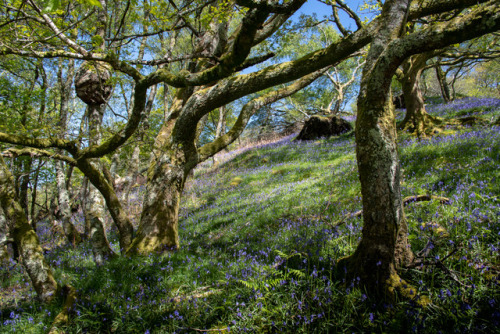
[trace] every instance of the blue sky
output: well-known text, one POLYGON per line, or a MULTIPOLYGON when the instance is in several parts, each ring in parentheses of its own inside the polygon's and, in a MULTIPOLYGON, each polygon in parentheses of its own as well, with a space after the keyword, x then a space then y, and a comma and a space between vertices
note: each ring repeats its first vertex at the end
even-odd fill
MULTIPOLYGON (((308 0, 300 9, 296 15, 294 15, 294 18, 298 18, 302 14, 312 15, 314 12, 320 20, 324 16, 331 16, 332 12, 331 7, 317 0, 308 0)), ((356 28, 354 21, 348 17, 348 15, 341 11, 339 11, 339 15, 342 23, 347 29, 354 31, 356 28)), ((346 3, 350 8, 359 13, 359 7, 363 4, 364 0, 347 0, 346 3)), ((361 18, 365 15, 360 14, 361 18)))

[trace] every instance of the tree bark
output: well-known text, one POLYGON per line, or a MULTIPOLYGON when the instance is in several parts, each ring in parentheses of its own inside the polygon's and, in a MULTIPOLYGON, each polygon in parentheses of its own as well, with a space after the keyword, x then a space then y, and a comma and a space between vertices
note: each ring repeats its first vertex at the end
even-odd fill
POLYGON ((426 135, 438 120, 437 118, 430 115, 426 112, 424 98, 420 87, 421 75, 428 59, 432 58, 434 55, 433 51, 409 57, 403 64, 403 68, 402 73, 398 73, 396 77, 401 84, 405 103, 406 105, 406 114, 404 119, 400 126, 401 129, 416 133, 418 137, 425 137, 426 135))
MULTIPOLYGON (((91 241, 95 264, 102 265, 108 260, 116 256, 116 255, 110 246, 104 228, 104 205, 102 197, 94 185, 90 184, 89 186, 85 219, 87 220, 86 224, 90 226, 90 233, 89 237, 91 241)), ((99 105, 89 105, 89 140, 91 145, 99 144, 100 140, 100 126, 103 114, 99 105)), ((97 160, 89 163, 93 164, 95 169, 100 169, 96 166, 99 162, 98 158, 97 160)))
POLYGON ((371 292, 386 294, 387 280, 396 275, 396 263, 405 261, 410 255, 405 228, 400 227, 405 224, 400 185, 400 170, 396 139, 396 129, 394 111, 390 91, 391 80, 396 68, 389 66, 387 59, 379 60, 386 48, 388 43, 399 36, 404 28, 409 7, 410 0, 397 1, 385 1, 382 11, 384 24, 372 42, 365 66, 358 99, 358 114, 356 122, 356 153, 361 186, 364 224, 361 241, 354 254, 347 261, 349 279, 359 277, 363 285, 371 292), (396 250, 401 252, 396 258, 396 250))
MULTIPOLYGON (((181 89, 177 92, 167 119, 160 130, 155 141, 154 155, 149 168, 147 178, 146 192, 144 199, 139 228, 133 241, 126 254, 146 254, 167 251, 176 251, 179 247, 178 224, 179 201, 186 177, 189 172, 186 167, 185 157, 182 149, 175 150, 170 144, 171 131, 184 104, 191 94, 193 90, 181 89)), ((197 128, 192 129, 196 133, 197 128)))
POLYGON ((128 207, 129 198, 132 188, 136 182, 139 174, 140 160, 140 147, 136 146, 133 151, 131 159, 129 163, 129 169, 127 174, 125 177, 122 190, 122 193, 120 197, 121 201, 128 207))
POLYGON ((225 134, 226 130, 226 115, 227 107, 225 106, 219 108, 219 116, 216 130, 215 137, 215 138, 219 138, 221 135, 225 134))
POLYGON ((1 205, 0 206, 0 263, 1 263, 6 260, 8 260, 9 256, 8 252, 7 245, 9 242, 10 237, 9 235, 9 231, 7 223, 6 218, 1 205))
POLYGON ((439 64, 435 66, 436 75, 439 85, 442 97, 445 103, 448 103, 452 101, 452 96, 451 96, 449 87, 448 83, 446 79, 446 75, 439 64))
POLYGON ((82 240, 79 232, 76 228, 71 221, 72 216, 68 191, 66 187, 64 167, 64 163, 61 161, 55 161, 56 175, 56 179, 58 195, 59 210, 63 229, 68 242, 74 246, 78 245, 82 240))
POLYGON ((168 161, 172 155, 163 153, 151 166, 148 175, 147 189, 143 204, 143 210, 141 216, 139 228, 133 241, 127 253, 132 254, 146 254, 155 252, 174 251, 179 248, 178 221, 179 203, 186 176, 189 172, 180 160, 173 163, 168 161))
POLYGON ((27 218, 16 197, 13 178, 4 161, 0 154, 0 204, 7 220, 11 224, 10 233, 20 252, 23 264, 31 280, 37 294, 42 302, 50 302, 55 297, 59 287, 53 276, 52 272, 48 264, 44 258, 42 249, 37 235, 28 222, 27 218))
POLYGON ((19 192, 19 202, 25 213, 29 221, 29 190, 30 177, 32 169, 33 159, 32 157, 21 157, 20 163, 22 167, 21 168, 22 172, 19 192))

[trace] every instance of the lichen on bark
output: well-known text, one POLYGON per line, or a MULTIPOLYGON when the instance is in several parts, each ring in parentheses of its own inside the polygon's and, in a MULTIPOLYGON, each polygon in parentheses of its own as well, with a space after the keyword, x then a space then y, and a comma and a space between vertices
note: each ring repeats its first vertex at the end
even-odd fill
POLYGON ((25 214, 16 197, 13 178, 4 161, 0 154, 0 201, 6 220, 11 222, 10 234, 19 250, 23 264, 30 278, 36 292, 40 300, 44 302, 50 302, 55 298, 59 287, 48 264, 45 260, 41 246, 37 235, 29 223, 25 214))

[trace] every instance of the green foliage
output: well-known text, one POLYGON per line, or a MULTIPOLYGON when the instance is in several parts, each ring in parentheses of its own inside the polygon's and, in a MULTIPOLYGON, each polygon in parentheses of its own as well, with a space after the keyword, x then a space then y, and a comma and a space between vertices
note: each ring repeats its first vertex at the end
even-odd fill
MULTIPOLYGON (((44 0, 43 2, 42 0, 44 12, 45 11, 50 13, 59 11, 59 10, 63 9, 63 4, 61 0, 44 0)), ((102 6, 99 0, 77 0, 78 3, 83 4, 90 6, 95 6, 101 8, 102 8, 102 6)))

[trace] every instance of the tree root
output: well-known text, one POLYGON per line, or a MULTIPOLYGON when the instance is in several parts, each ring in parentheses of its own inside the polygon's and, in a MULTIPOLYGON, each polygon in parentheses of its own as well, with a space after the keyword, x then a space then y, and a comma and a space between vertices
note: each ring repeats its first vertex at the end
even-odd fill
MULTIPOLYGON (((431 302, 431 299, 427 296, 419 294, 417 289, 408 283, 399 276, 396 268, 391 264, 389 270, 390 273, 388 278, 377 283, 373 281, 366 281, 365 288, 373 292, 380 297, 386 298, 392 303, 396 302, 396 299, 411 300, 425 309, 431 302)), ((346 281, 348 282, 352 279, 362 277, 361 281, 364 281, 363 277, 367 274, 366 269, 362 264, 360 268, 358 261, 353 257, 356 255, 351 255, 340 259, 337 263, 337 268, 346 268, 346 281)))
POLYGON ((65 298, 62 311, 58 314, 54 320, 50 329, 49 334, 61 334, 66 332, 60 328, 67 324, 69 320, 69 314, 75 303, 77 299, 77 292, 75 288, 70 285, 65 285, 62 289, 63 294, 65 298))
POLYGON ((405 280, 401 279, 397 273, 394 273, 385 281, 389 295, 394 295, 397 290, 398 295, 405 299, 412 300, 422 307, 425 308, 431 303, 431 299, 427 296, 418 294, 416 288, 406 282, 405 280))
POLYGON ((406 131, 410 133, 416 133, 418 137, 425 137, 434 133, 436 129, 444 127, 446 124, 444 119, 426 113, 422 117, 422 119, 415 119, 414 117, 410 118, 406 118, 399 124, 398 128, 402 131, 406 131))

